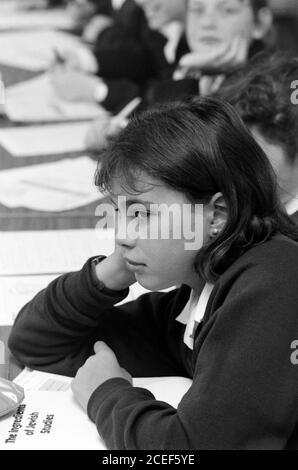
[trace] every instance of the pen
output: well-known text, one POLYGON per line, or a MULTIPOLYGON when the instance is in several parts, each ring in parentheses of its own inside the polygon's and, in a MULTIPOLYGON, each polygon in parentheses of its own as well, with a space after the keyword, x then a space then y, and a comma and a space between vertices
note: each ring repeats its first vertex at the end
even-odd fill
POLYGON ((113 122, 119 124, 119 125, 124 127, 127 123, 127 119, 132 112, 138 107, 141 102, 142 101, 140 97, 137 97, 130 102, 113 118, 113 122))

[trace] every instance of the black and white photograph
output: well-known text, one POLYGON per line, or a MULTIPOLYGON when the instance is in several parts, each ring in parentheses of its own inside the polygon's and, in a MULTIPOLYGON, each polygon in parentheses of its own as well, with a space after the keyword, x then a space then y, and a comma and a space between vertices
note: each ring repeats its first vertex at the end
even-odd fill
POLYGON ((64 450, 70 463, 133 468, 144 465, 202 466, 209 461, 204 451, 247 451, 298 450, 298 0, 0 0, 0 449, 11 462, 32 463, 31 451, 43 451, 46 460, 64 450))

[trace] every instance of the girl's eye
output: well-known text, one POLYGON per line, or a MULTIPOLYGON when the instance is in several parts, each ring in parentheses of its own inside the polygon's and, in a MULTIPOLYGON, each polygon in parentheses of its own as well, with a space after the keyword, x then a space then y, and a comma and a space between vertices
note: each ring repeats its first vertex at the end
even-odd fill
POLYGON ((204 7, 194 5, 192 6, 188 9, 189 14, 190 13, 195 13, 201 15, 204 13, 204 7))
POLYGON ((224 7, 223 10, 224 13, 229 14, 234 14, 238 13, 239 9, 235 7, 224 7))
POLYGON ((137 210, 134 214, 136 218, 143 219, 149 218, 150 216, 150 212, 146 211, 144 212, 138 211, 137 210))
POLYGON ((235 14, 239 12, 240 10, 240 6, 235 4, 236 5, 228 4, 225 4, 221 5, 221 10, 223 13, 230 14, 235 14))

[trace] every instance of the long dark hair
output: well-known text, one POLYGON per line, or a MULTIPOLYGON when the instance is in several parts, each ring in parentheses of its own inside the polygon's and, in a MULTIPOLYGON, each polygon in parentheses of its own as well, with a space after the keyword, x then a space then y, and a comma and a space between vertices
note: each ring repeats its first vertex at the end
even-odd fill
POLYGON ((120 177, 125 187, 137 193, 138 174, 142 172, 161 181, 166 185, 185 194, 191 202, 198 203, 209 202, 211 197, 218 192, 222 193, 227 206, 227 223, 221 234, 199 250, 195 262, 196 271, 207 281, 214 281, 240 256, 247 250, 254 246, 264 242, 278 232, 298 241, 298 229, 281 206, 277 193, 275 174, 265 154, 250 134, 239 116, 232 106, 214 98, 193 98, 186 101, 171 103, 153 108, 134 118, 120 134, 110 142, 103 156, 96 175, 96 184, 101 190, 110 191, 114 177, 120 177))

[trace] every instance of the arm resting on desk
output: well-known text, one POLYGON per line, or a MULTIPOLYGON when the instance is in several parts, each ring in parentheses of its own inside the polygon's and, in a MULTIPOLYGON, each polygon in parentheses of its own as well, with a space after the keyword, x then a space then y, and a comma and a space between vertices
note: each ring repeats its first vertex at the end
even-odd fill
POLYGON ((291 343, 298 338, 297 246, 293 242, 272 242, 251 250, 230 268, 215 285, 208 303, 201 331, 196 335, 193 352, 183 342, 184 327, 175 320, 191 293, 183 287, 178 292, 147 294, 134 302, 113 309, 112 304, 116 299, 107 299, 92 283, 89 264, 81 272, 64 276, 56 281, 23 309, 18 318, 9 342, 14 352, 26 363, 47 370, 73 374, 92 352, 92 346, 96 339, 103 339, 115 353, 122 367, 135 376, 172 375, 193 376, 193 384, 176 409, 164 402, 158 401, 145 389, 133 387, 125 380, 114 378, 106 381, 93 392, 88 405, 88 412, 109 449, 158 449, 163 450, 188 449, 285 449, 298 421, 298 367, 291 362, 291 343))
POLYGON ((112 296, 98 289, 92 275, 91 262, 89 260, 80 272, 67 274, 55 280, 22 309, 17 318, 10 337, 9 346, 13 353, 24 365, 40 370, 74 376, 79 368, 93 352, 93 344, 100 339, 105 342, 113 349, 121 364, 125 368, 134 376, 144 376, 146 370, 147 376, 164 375, 185 375, 185 371, 169 350, 165 337, 169 312, 177 292, 145 294, 136 301, 117 307, 113 307, 127 295, 128 290, 112 296))

